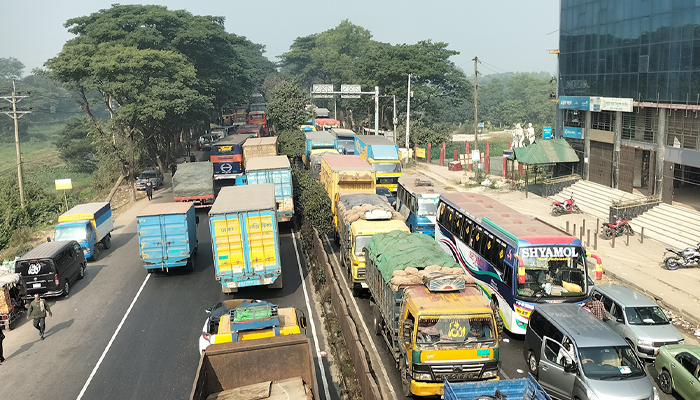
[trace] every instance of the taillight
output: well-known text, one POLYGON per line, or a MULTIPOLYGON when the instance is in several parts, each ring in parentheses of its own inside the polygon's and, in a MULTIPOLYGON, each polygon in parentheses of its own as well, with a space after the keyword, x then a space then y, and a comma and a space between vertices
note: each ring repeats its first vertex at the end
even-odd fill
POLYGON ((55 285, 58 286, 60 282, 59 281, 58 275, 56 273, 54 277, 55 283, 55 285))
POLYGON ((210 335, 206 333, 203 333, 202 336, 202 338, 206 340, 208 342, 210 342, 210 335))

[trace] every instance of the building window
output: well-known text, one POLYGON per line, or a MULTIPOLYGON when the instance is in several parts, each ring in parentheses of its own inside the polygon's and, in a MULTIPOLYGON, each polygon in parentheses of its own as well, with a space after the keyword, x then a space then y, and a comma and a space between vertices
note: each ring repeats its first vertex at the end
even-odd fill
MULTIPOLYGON (((691 111, 674 110, 667 116, 666 139, 666 145, 686 149, 699 150, 700 126, 700 118, 697 117, 696 113, 691 111)), ((660 110, 660 112, 669 112, 665 110, 660 110)))
POLYGON ((591 123, 591 128, 594 129, 606 131, 614 131, 614 112, 609 111, 593 112, 592 114, 591 123))
POLYGON ((584 125, 584 112, 577 110, 571 110, 565 109, 563 114, 563 118, 564 126, 573 127, 577 127, 582 128, 584 125))

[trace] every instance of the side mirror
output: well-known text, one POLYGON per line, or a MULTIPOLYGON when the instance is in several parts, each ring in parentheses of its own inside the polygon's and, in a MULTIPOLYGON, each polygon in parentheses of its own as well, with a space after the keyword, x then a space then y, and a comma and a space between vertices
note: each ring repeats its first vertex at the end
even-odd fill
POLYGON ((205 311, 207 314, 211 314, 212 309, 210 308, 206 308, 205 311))
POLYGON ((411 340, 412 330, 413 332, 414 323, 411 321, 406 321, 408 322, 404 322, 403 339, 404 343, 408 344, 411 340))
POLYGON ((577 365, 572 363, 571 364, 567 363, 565 363, 564 367, 564 371, 567 373, 575 373, 577 370, 577 365))
POLYGON ((299 318, 299 324, 303 329, 307 329, 307 317, 303 316, 299 318))

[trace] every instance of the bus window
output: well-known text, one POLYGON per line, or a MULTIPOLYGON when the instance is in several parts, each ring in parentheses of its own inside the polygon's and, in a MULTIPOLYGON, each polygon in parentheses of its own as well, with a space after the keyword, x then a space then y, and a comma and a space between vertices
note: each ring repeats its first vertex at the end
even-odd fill
POLYGON ((447 207, 447 217, 446 226, 449 231, 453 233, 454 233, 454 229, 455 215, 454 211, 451 207, 447 207))
POLYGON ((467 217, 465 217, 464 221, 464 225, 463 234, 461 238, 462 242, 469 243, 469 239, 473 228, 473 224, 471 220, 467 217))
POLYGON ((456 236, 461 239, 463 237, 464 225, 464 217, 461 213, 457 212, 456 214, 456 218, 455 233, 454 231, 455 236, 456 236))
POLYGON ((495 268, 496 264, 493 256, 495 246, 494 239, 493 235, 488 231, 484 231, 485 235, 484 234, 484 239, 482 243, 482 254, 483 258, 493 265, 495 268))
POLYGON ((446 217, 445 213, 446 209, 446 207, 445 203, 441 203, 439 207, 439 211, 437 219, 441 224, 445 225, 446 221, 445 217, 446 217))
POLYGON ((502 241, 496 238, 496 246, 494 256, 494 264, 497 270, 501 271, 505 271, 505 262, 504 264, 506 249, 506 244, 502 241))
POLYGON ((481 254, 481 244, 483 241, 483 228, 479 226, 477 226, 473 231, 472 246, 471 246, 477 253, 481 254))
POLYGON ((416 199, 416 197, 407 193, 407 198, 409 199, 410 203, 410 204, 409 208, 412 213, 417 214, 416 199))

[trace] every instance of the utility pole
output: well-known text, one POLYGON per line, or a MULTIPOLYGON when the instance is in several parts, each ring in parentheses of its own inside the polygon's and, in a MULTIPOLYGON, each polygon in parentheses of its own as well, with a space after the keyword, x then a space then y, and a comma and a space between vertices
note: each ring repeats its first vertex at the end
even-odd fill
POLYGON ((393 100, 393 120, 392 118, 393 126, 393 135, 394 143, 396 143, 397 139, 397 121, 398 123, 396 112, 396 96, 392 94, 393 100))
MULTIPOLYGON (((477 150, 479 149, 478 136, 478 108, 477 104, 478 98, 478 75, 479 73, 477 69, 478 58, 476 55, 473 60, 474 62, 474 120, 475 149, 477 150)), ((478 161, 477 163, 477 176, 478 174, 478 161)))
POLYGON ((411 88, 411 80, 412 74, 408 73, 408 86, 407 105, 406 134, 406 138, 405 142, 407 151, 406 152, 406 162, 408 162, 409 137, 410 135, 410 110, 411 88))
POLYGON ((14 80, 13 83, 13 91, 11 96, 0 96, 2 98, 11 102, 12 104, 12 111, 4 111, 5 114, 14 119, 15 138, 16 152, 18 175, 18 179, 20 195, 20 204, 23 209, 25 205, 24 196, 23 180, 21 156, 18 126, 18 119, 24 114, 30 113, 32 111, 17 111, 17 102, 28 96, 21 96, 16 90, 14 80))
POLYGON ((375 135, 379 135, 379 86, 375 86, 375 96, 374 94, 375 100, 375 119, 374 123, 375 131, 375 135))

